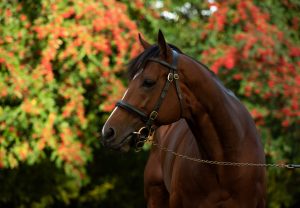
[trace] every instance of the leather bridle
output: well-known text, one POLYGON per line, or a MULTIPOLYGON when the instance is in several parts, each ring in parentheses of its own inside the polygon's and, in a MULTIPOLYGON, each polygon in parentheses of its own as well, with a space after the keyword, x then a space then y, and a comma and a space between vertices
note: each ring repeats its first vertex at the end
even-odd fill
POLYGON ((122 100, 118 101, 115 105, 124 109, 128 112, 140 117, 145 124, 139 131, 132 133, 136 134, 136 138, 135 145, 137 150, 141 149, 145 141, 151 136, 152 136, 155 130, 154 123, 158 116, 158 112, 161 106, 163 101, 167 94, 169 88, 172 82, 174 81, 177 94, 180 102, 181 112, 182 114, 182 105, 183 99, 179 85, 178 81, 179 79, 179 75, 177 65, 179 54, 174 50, 172 50, 172 58, 173 56, 172 64, 170 64, 165 61, 161 60, 157 58, 150 58, 146 61, 156 62, 169 69, 169 71, 166 82, 156 103, 153 109, 149 114, 144 112, 132 105, 122 100))

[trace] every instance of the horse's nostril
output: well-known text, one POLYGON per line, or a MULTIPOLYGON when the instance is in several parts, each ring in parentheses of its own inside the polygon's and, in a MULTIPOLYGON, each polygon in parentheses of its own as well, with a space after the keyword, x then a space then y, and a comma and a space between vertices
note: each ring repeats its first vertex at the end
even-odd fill
POLYGON ((103 137, 105 138, 103 139, 108 139, 112 138, 115 134, 115 132, 113 128, 108 128, 104 133, 103 137))

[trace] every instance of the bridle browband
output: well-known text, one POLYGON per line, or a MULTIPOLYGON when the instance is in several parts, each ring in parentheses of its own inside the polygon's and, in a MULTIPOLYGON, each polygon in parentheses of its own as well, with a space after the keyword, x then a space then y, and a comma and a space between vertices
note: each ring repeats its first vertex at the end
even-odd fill
POLYGON ((133 133, 137 135, 137 140, 135 141, 136 149, 139 150, 141 149, 145 141, 151 136, 152 136, 155 130, 153 125, 158 116, 158 112, 161 106, 163 101, 167 94, 169 88, 172 82, 174 81, 177 94, 180 102, 181 114, 182 114, 182 106, 183 99, 181 91, 178 83, 179 77, 177 66, 178 59, 179 55, 175 50, 172 50, 172 58, 173 56, 172 65, 167 62, 156 58, 150 58, 146 61, 156 62, 169 69, 169 73, 164 87, 161 92, 160 96, 157 101, 152 111, 148 114, 138 109, 134 106, 122 100, 118 101, 115 106, 122 108, 128 112, 140 117, 145 124, 139 131, 133 133))

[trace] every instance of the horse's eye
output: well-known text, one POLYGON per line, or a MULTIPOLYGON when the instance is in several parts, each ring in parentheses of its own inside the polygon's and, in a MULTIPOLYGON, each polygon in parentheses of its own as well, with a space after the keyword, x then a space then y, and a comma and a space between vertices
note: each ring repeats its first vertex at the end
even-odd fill
POLYGON ((150 88, 156 84, 157 83, 153 80, 147 79, 146 78, 143 82, 142 86, 146 88, 150 88))

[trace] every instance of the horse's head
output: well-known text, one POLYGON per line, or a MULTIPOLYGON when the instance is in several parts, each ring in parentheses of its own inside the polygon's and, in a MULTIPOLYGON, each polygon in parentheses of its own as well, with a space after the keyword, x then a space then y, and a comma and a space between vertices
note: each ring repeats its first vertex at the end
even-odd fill
POLYGON ((182 97, 179 85, 179 73, 177 68, 177 64, 180 51, 174 47, 167 44, 161 31, 158 32, 158 43, 154 45, 149 44, 139 36, 141 43, 145 50, 129 64, 130 83, 122 99, 117 103, 115 108, 106 122, 102 130, 102 143, 106 146, 124 151, 128 151, 131 145, 140 145, 139 142, 143 143, 154 130, 158 126, 172 123, 178 120, 181 115, 181 107, 182 97))

